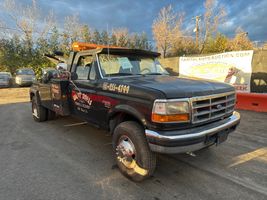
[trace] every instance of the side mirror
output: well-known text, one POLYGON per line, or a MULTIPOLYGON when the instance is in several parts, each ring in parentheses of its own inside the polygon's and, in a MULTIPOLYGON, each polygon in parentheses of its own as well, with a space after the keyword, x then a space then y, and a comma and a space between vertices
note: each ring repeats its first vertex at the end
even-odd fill
POLYGON ((71 80, 77 80, 78 78, 78 76, 76 72, 71 72, 71 78, 70 76, 71 80))
POLYGON ((58 63, 56 67, 57 70, 67 70, 67 64, 65 63, 58 63))

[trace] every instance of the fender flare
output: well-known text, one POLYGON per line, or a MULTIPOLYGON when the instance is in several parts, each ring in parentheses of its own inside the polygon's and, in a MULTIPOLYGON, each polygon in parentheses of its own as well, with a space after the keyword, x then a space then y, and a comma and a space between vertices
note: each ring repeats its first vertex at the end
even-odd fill
POLYGON ((30 93, 29 91, 30 95, 30 100, 32 100, 32 97, 35 96, 37 97, 37 103, 40 104, 41 104, 39 93, 39 91, 35 89, 30 89, 30 93))
POLYGON ((138 111, 138 110, 131 106, 130 105, 122 104, 123 105, 118 105, 114 107, 114 108, 109 111, 108 115, 108 119, 107 119, 108 121, 114 116, 119 113, 125 113, 131 115, 137 119, 138 119, 138 120, 145 128, 147 125, 147 121, 144 115, 138 111))

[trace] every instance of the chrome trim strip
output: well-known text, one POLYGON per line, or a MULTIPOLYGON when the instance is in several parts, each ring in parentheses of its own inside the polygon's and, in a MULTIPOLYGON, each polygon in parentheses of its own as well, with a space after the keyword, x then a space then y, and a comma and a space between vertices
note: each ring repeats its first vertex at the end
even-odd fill
POLYGON ((169 154, 185 153, 189 152, 193 152, 200 149, 210 145, 208 145, 203 142, 201 143, 199 143, 191 145, 183 146, 171 147, 167 147, 156 145, 149 143, 149 148, 150 146, 151 151, 160 153, 169 154))
POLYGON ((228 96, 232 94, 235 94, 235 92, 227 92, 225 93, 215 94, 211 95, 203 96, 192 97, 192 99, 196 101, 209 99, 212 98, 216 98, 226 96, 228 96))
POLYGON ((98 67, 98 70, 100 74, 102 80, 104 78, 102 72, 100 65, 99 58, 98 59, 98 54, 96 54, 96 58, 98 67))
POLYGON ((159 102, 162 103, 160 102, 164 103, 171 102, 183 101, 187 101, 188 102, 190 98, 181 98, 179 99, 156 99, 154 102, 154 104, 159 102))
POLYGON ((202 137, 207 135, 216 133, 220 131, 231 127, 237 125, 240 121, 240 115, 239 113, 235 111, 232 116, 230 116, 228 121, 225 123, 217 127, 206 130, 204 130, 199 132, 189 133, 191 134, 178 135, 168 136, 159 134, 158 132, 146 129, 145 132, 146 136, 151 138, 167 140, 177 140, 192 139, 202 137))

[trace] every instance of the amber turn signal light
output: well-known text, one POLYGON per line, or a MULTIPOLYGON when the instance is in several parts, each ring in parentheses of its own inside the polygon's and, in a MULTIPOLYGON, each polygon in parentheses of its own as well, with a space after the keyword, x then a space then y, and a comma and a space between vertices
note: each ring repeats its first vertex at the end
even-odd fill
POLYGON ((166 115, 161 115, 154 113, 152 113, 152 121, 155 122, 160 122, 158 123, 167 122, 185 122, 189 121, 189 115, 188 113, 182 114, 166 115))

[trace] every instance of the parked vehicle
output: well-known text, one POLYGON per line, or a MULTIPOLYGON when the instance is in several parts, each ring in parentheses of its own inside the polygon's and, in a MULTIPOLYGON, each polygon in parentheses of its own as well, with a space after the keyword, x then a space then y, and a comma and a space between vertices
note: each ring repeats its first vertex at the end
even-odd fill
POLYGON ((29 68, 25 68, 21 69, 18 69, 15 74, 15 84, 21 86, 28 86, 32 85, 32 84, 35 79, 35 74, 33 70, 29 68))
POLYGON ((7 72, 0 72, 0 87, 10 87, 12 83, 12 77, 11 73, 7 72))
POLYGON ((236 98, 234 87, 228 84, 204 80, 188 79, 170 76, 157 60, 160 54, 153 52, 140 50, 99 46, 82 43, 73 43, 74 51, 70 54, 67 70, 60 71, 56 79, 52 73, 47 73, 42 83, 34 83, 30 90, 30 96, 32 104, 32 114, 35 121, 40 122, 53 119, 56 114, 64 116, 72 115, 87 121, 110 132, 112 139, 114 154, 118 167, 125 176, 135 181, 141 181, 152 175, 156 167, 156 153, 168 153, 166 154, 192 152, 216 144, 220 144, 226 140, 229 134, 235 130, 240 121, 240 116, 234 109, 236 98), (65 72, 69 74, 69 78, 59 75, 65 72))

